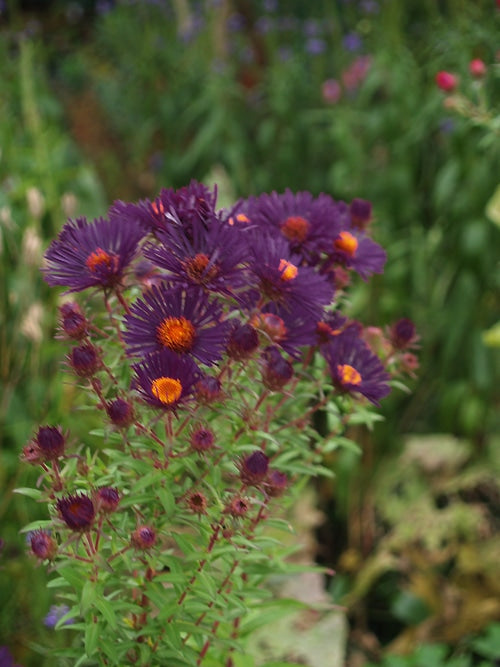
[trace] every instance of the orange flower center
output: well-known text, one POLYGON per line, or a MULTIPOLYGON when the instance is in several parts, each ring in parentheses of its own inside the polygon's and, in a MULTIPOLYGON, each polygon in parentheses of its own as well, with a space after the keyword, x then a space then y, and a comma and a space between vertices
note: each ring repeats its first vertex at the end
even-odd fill
POLYGON ((310 226, 308 221, 304 218, 300 216, 289 216, 281 225, 281 230, 284 236, 290 241, 300 243, 304 242, 308 235, 310 226))
POLYGON ((164 214, 165 212, 165 208, 161 200, 155 200, 151 205, 151 207, 154 213, 159 216, 164 214))
POLYGON ((293 264, 287 260, 281 259, 279 265, 279 270, 281 273, 281 279, 284 281, 288 281, 292 280, 297 276, 298 272, 298 268, 293 264))
POLYGON ((356 237, 352 234, 346 231, 341 231, 339 236, 334 242, 334 246, 336 249, 341 251, 352 257, 354 256, 358 247, 358 241, 356 237))
POLYGON ((341 333, 341 329, 334 329, 329 325, 325 322, 321 321, 317 323, 316 333, 321 340, 328 341, 330 336, 337 335, 341 333))
POLYGON ((186 272, 193 282, 200 283, 206 283, 213 279, 218 275, 219 271, 218 267, 214 263, 208 268, 210 261, 209 257, 202 253, 200 253, 183 264, 186 272))
POLYGON ((154 380, 151 385, 152 394, 159 400, 166 405, 170 405, 178 401, 182 393, 182 385, 179 379, 176 379, 162 376, 154 380))
POLYGON ((178 353, 185 353, 191 350, 195 337, 195 328, 191 322, 182 316, 180 317, 168 317, 163 320, 157 328, 157 338, 162 345, 178 353))
POLYGON ((342 365, 338 365, 337 368, 342 383, 345 384, 357 385, 361 383, 362 377, 360 373, 353 367, 347 364, 342 365))
POLYGON ((240 213, 235 216, 235 218, 231 217, 229 218, 228 223, 229 225, 234 226, 235 220, 238 222, 249 223, 250 219, 244 214, 240 213))
POLYGON ((118 256, 114 254, 111 254, 99 247, 88 256, 85 263, 89 270, 94 273, 102 269, 110 271, 116 271, 118 267, 118 256))

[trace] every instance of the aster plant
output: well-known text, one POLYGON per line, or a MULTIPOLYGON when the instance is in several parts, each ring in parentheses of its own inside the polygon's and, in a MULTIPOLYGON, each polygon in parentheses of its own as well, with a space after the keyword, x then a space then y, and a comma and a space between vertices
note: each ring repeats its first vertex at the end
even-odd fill
POLYGON ((65 287, 57 335, 68 347, 65 367, 103 420, 88 438, 103 441, 97 451, 87 442, 78 442, 66 425, 42 424, 20 454, 23 462, 41 471, 35 488, 17 490, 47 505, 47 519, 27 526, 29 551, 52 575, 50 586, 58 591, 59 613, 53 624, 75 634, 75 642, 63 653, 78 665, 156 665, 183 666, 236 665, 256 617, 272 603, 265 583, 270 574, 290 572, 287 549, 268 530, 289 530, 285 511, 306 479, 333 472, 324 464, 324 455, 347 442, 346 432, 351 421, 362 422, 389 392, 396 375, 417 367, 413 350, 418 337, 409 319, 378 329, 351 320, 345 312, 351 276, 365 278, 384 269, 385 251, 370 237, 371 205, 358 198, 349 205, 324 194, 276 192, 238 201, 231 210, 216 209, 217 191, 195 182, 177 191, 164 189, 154 201, 114 202, 104 219, 69 221, 47 250, 42 273, 49 285, 65 287), (328 427, 319 433, 312 418, 321 409, 328 427))

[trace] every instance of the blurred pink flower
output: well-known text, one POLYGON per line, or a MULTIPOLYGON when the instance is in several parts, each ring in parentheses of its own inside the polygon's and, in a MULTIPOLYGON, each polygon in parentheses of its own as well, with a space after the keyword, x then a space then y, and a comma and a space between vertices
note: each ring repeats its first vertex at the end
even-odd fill
POLYGON ((356 90, 366 77, 371 66, 372 62, 372 57, 368 55, 364 56, 360 56, 354 60, 342 74, 342 81, 346 89, 350 91, 356 90))
POLYGON ((486 74, 487 68, 485 63, 480 59, 473 59, 469 64, 469 70, 472 76, 476 78, 482 78, 486 74))
POLYGON ((340 99, 342 95, 342 89, 340 83, 335 79, 328 79, 323 82, 322 87, 322 96, 324 101, 330 104, 336 104, 340 99))
POLYGON ((440 71, 436 74, 435 79, 436 84, 443 92, 452 92, 457 86, 458 82, 458 78, 453 74, 449 72, 445 71, 440 71))

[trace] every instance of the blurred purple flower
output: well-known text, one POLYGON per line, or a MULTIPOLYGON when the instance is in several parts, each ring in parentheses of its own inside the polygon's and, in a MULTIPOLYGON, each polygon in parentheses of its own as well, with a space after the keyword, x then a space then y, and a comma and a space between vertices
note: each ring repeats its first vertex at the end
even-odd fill
POLYGON ((245 19, 243 15, 239 13, 234 13, 230 15, 227 21, 227 27, 229 31, 236 32, 240 31, 244 28, 245 24, 245 19))
POLYGON ((289 47, 283 46, 278 49, 278 54, 279 58, 282 62, 286 62, 290 60, 292 58, 293 54, 293 50, 289 47))
MULTIPOLYGON (((52 605, 49 611, 44 620, 45 626, 49 628, 54 628, 60 619, 69 612, 69 607, 63 603, 59 605, 52 605)), ((69 619, 65 621, 64 625, 70 625, 74 623, 74 619, 69 619)))
POLYGON ((324 52, 326 48, 326 44, 324 40, 316 37, 310 37, 306 42, 305 48, 308 53, 312 55, 319 55, 324 52))
POLYGON ((298 22, 296 18, 292 16, 284 16, 280 18, 278 24, 278 28, 283 31, 292 31, 296 29, 298 22))
POLYGON ((314 19, 309 19, 305 21, 303 30, 305 35, 309 37, 314 37, 321 33, 320 26, 318 21, 314 19))
POLYGON ((360 50, 362 46, 362 40, 359 34, 355 32, 351 32, 344 36, 342 41, 343 45, 346 50, 351 52, 355 52, 360 50))
POLYGON ((440 121, 439 128, 440 132, 444 134, 449 134, 453 132, 456 126, 455 121, 451 118, 446 118, 440 121))
MULTIPOLYGON (((0 646, 0 667, 22 667, 16 663, 14 663, 14 659, 7 646, 0 646)), ((0 10, 1 12, 1 7, 0 10)))
POLYGON ((273 30, 274 26, 274 20, 271 18, 266 16, 262 16, 257 19, 255 24, 255 28, 258 33, 263 34, 267 34, 273 30))
POLYGON ((379 3, 375 0, 363 0, 360 4, 361 8, 365 13, 370 14, 375 14, 379 12, 379 3))
POLYGON ((278 9, 278 5, 277 0, 264 0, 263 3, 263 7, 264 11, 269 12, 274 12, 278 9))

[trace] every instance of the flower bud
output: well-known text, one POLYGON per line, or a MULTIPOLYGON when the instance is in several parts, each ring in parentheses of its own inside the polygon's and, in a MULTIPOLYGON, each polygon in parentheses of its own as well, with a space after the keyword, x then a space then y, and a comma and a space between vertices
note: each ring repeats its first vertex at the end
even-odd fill
POLYGON ((95 516, 95 509, 92 500, 87 496, 83 494, 76 494, 61 498, 56 505, 58 511, 61 518, 69 528, 75 531, 86 531, 92 526, 95 516))
POLYGON ((33 554, 41 560, 52 560, 57 552, 57 544, 50 534, 43 530, 37 530, 30 534, 30 544, 33 554))
POLYGON ((271 347, 266 349, 263 355, 264 363, 262 369, 262 379, 265 386, 273 391, 282 389, 289 381, 293 375, 293 366, 284 358, 276 347, 271 347))
POLYGON ((250 357, 257 348, 259 344, 259 338, 257 332, 254 327, 249 324, 237 324, 233 329, 230 335, 229 342, 227 348, 227 352, 230 357, 237 360, 242 360, 250 357))
POLYGON ((69 362, 77 375, 81 377, 90 377, 96 373, 101 366, 101 362, 96 346, 89 344, 83 344, 72 349, 69 356, 69 362))
POLYGON ((362 230, 366 229, 372 218, 372 206, 371 202, 358 198, 354 198, 349 206, 352 224, 356 227, 362 230))
POLYGON ((240 468, 240 478, 243 483, 248 486, 258 486, 263 481, 267 474, 269 462, 269 458, 261 450, 257 450, 246 457, 241 461, 240 468))
POLYGON ((282 495, 286 489, 288 485, 288 479, 285 473, 277 470, 270 470, 267 476, 266 483, 266 489, 269 496, 273 497, 277 497, 282 495))
POLYGON ((50 426, 42 426, 39 429, 35 438, 35 442, 45 461, 50 460, 55 460, 64 454, 66 439, 60 427, 50 426))
POLYGON ((246 515, 249 509, 249 504, 248 500, 240 496, 236 496, 231 499, 230 503, 226 507, 224 512, 234 517, 240 518, 246 515))
POLYGON ((205 452, 213 448, 215 439, 214 433, 211 429, 200 427, 194 431, 191 435, 190 442, 192 449, 198 452, 205 452))
POLYGON ((120 427, 128 427, 134 422, 134 411, 131 403, 121 398, 117 398, 106 405, 106 411, 113 424, 120 427))
POLYGON ((97 511, 100 511, 107 514, 116 511, 120 501, 120 494, 116 488, 108 487, 100 487, 95 495, 95 503, 97 511))
POLYGON ((88 323, 79 306, 77 303, 65 303, 60 306, 61 322, 61 328, 68 337, 74 339, 79 340, 85 337, 88 332, 88 323))
POLYGON ((201 515, 202 514, 206 514, 207 500, 204 494, 200 492, 192 492, 187 499, 187 503, 189 508, 193 513, 201 515))
POLYGON ((394 348, 401 350, 410 348, 418 339, 414 323, 409 318, 402 318, 392 325, 389 330, 389 338, 394 348))
POLYGON ((484 77, 487 71, 486 63, 480 59, 473 59, 469 64, 469 71, 473 77, 479 79, 484 77))
POLYGON ((221 398, 222 393, 220 381, 217 378, 207 375, 198 380, 195 386, 195 390, 196 396, 200 403, 209 404, 221 398))
POLYGON ((435 77, 435 81, 438 87, 443 91, 447 93, 453 92, 456 88, 458 84, 458 78, 453 74, 449 72, 445 71, 439 71, 435 77))
POLYGON ((131 535, 131 543, 135 548, 143 550, 147 550, 153 547, 156 542, 156 532, 152 527, 144 525, 140 525, 131 535))

